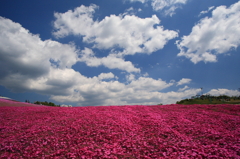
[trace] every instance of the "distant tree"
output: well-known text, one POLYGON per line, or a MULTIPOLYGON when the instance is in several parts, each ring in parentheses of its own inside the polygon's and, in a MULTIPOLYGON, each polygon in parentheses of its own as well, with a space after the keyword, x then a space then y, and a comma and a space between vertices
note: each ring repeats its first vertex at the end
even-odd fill
POLYGON ((40 105, 41 103, 38 101, 34 102, 34 104, 36 104, 40 105))
POLYGON ((230 97, 226 95, 221 95, 219 96, 218 97, 218 98, 223 99, 229 99, 230 97))
POLYGON ((56 105, 56 104, 52 102, 46 102, 48 101, 43 102, 37 101, 33 103, 36 104, 49 106, 55 106, 60 107, 60 105, 56 105))
POLYGON ((49 102, 48 105, 51 106, 55 106, 55 104, 51 102, 49 102))

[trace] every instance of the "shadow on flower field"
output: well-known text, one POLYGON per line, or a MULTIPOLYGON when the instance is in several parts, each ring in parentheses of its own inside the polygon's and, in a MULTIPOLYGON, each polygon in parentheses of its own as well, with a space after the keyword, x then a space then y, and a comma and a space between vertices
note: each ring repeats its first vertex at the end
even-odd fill
POLYGON ((1 100, 0 115, 0 158, 81 158, 85 159, 96 158, 186 158, 240 158, 240 105, 180 105, 142 106, 97 106, 65 108, 30 105, 13 101, 1 100))

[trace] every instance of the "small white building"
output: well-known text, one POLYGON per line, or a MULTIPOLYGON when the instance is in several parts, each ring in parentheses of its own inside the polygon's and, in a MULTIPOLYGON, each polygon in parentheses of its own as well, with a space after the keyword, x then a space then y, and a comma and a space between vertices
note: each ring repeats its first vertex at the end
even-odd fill
POLYGON ((67 105, 64 104, 60 105, 60 107, 72 107, 72 105, 67 105))

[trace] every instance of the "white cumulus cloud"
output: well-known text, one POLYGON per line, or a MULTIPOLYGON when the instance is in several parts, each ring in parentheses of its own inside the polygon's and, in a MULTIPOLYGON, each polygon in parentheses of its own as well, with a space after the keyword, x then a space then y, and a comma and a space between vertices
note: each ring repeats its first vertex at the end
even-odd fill
POLYGON ((189 88, 190 87, 186 86, 184 87, 179 89, 178 91, 180 91, 180 92, 185 90, 189 88))
POLYGON ((57 19, 54 22, 55 32, 52 33, 58 38, 66 36, 70 34, 79 34, 84 35, 89 34, 90 31, 91 33, 92 24, 93 26, 94 22, 92 18, 93 16, 93 14, 98 7, 94 4, 92 4, 88 7, 81 5, 81 6, 76 8, 72 11, 73 10, 68 10, 68 11, 62 14, 63 13, 54 13, 54 17, 57 19))
POLYGON ((163 11, 165 15, 173 16, 171 15, 175 14, 175 10, 182 7, 182 5, 186 4, 188 0, 128 0, 131 2, 138 2, 136 1, 143 3, 145 3, 150 2, 153 9, 153 10, 158 11, 163 11))
POLYGON ((237 48, 240 44, 240 1, 227 8, 226 6, 220 6, 212 11, 212 17, 206 17, 202 19, 192 28, 192 32, 187 36, 182 36, 182 40, 175 42, 180 50, 179 56, 184 56, 189 59, 195 64, 201 61, 208 62, 217 62, 217 55, 225 53, 232 49, 237 48))
POLYGON ((139 68, 135 68, 133 64, 129 61, 125 61, 124 59, 113 54, 111 54, 106 57, 99 58, 95 56, 93 51, 91 49, 87 48, 85 48, 85 49, 81 51, 80 56, 78 60, 78 61, 83 62, 84 62, 88 65, 86 66, 95 67, 100 66, 102 65, 108 68, 113 69, 118 69, 123 70, 129 72, 140 72, 140 70, 139 68))
POLYGON ((160 21, 156 15, 148 18, 140 18, 134 15, 111 15, 106 17, 100 21, 94 21, 93 16, 94 10, 98 7, 95 5, 88 6, 90 7, 81 6, 73 10, 74 11, 70 10, 64 13, 55 13, 54 15, 56 19, 54 22, 54 26, 55 30, 53 33, 56 37, 63 37, 71 34, 74 35, 79 36, 79 35, 83 36, 83 41, 85 42, 94 44, 94 48, 105 49, 112 49, 116 47, 122 49, 123 49, 122 55, 125 55, 139 53, 147 53, 149 54, 163 48, 166 43, 170 40, 178 36, 178 32, 171 30, 164 30, 163 26, 160 26, 160 21))
POLYGON ((42 41, 38 35, 34 35, 24 28, 21 25, 10 20, 2 17, 0 17, 0 74, 1 74, 0 78, 1 84, 15 91, 24 90, 30 88, 32 84, 31 83, 30 78, 32 81, 37 80, 44 81, 44 78, 39 78, 46 76, 53 71, 51 69, 68 69, 72 67, 77 61, 77 51, 74 45, 66 44, 62 44, 56 41, 48 40, 42 41))
POLYGON ((173 85, 173 83, 168 83, 164 81, 163 81, 160 79, 156 80, 148 77, 141 77, 136 80, 131 81, 131 83, 127 86, 130 87, 136 90, 154 91, 159 91, 165 88, 169 87, 173 85))
POLYGON ((135 75, 133 74, 128 74, 130 75, 126 75, 126 77, 127 81, 131 81, 135 80, 135 75))
POLYGON ((109 73, 102 73, 99 75, 98 76, 98 77, 100 80, 105 79, 111 79, 115 77, 113 73, 111 72, 109 73))
POLYGON ((220 89, 213 89, 211 90, 207 93, 205 94, 209 94, 215 96, 223 95, 234 96, 239 96, 240 94, 240 92, 237 90, 236 90, 222 89, 224 88, 220 89))
POLYGON ((178 83, 177 81, 177 86, 185 84, 189 84, 191 81, 191 79, 186 78, 182 78, 178 83))
POLYGON ((210 7, 209 6, 208 10, 203 11, 202 10, 198 16, 200 17, 201 15, 206 14, 210 11, 216 7, 214 6, 210 7))
POLYGON ((176 9, 182 7, 180 6, 187 3, 187 0, 152 0, 152 5, 153 9, 157 11, 158 10, 164 10, 165 14, 168 15, 173 16, 171 15, 175 14, 175 11, 176 9))

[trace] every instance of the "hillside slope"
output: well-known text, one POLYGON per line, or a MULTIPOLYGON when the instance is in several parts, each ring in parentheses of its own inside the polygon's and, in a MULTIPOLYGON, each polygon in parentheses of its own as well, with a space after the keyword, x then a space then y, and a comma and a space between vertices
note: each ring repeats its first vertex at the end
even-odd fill
POLYGON ((12 107, 21 106, 40 106, 38 105, 37 105, 29 103, 20 102, 12 100, 0 98, 0 107, 7 106, 12 106, 10 107, 14 106, 12 107))
POLYGON ((4 106, 0 107, 0 158, 103 158, 145 158, 145 159, 158 158, 240 158, 240 149, 239 145, 240 129, 240 105, 173 105, 151 106, 139 106, 116 106, 78 107, 68 108, 40 106, 38 107, 20 107, 4 106))

